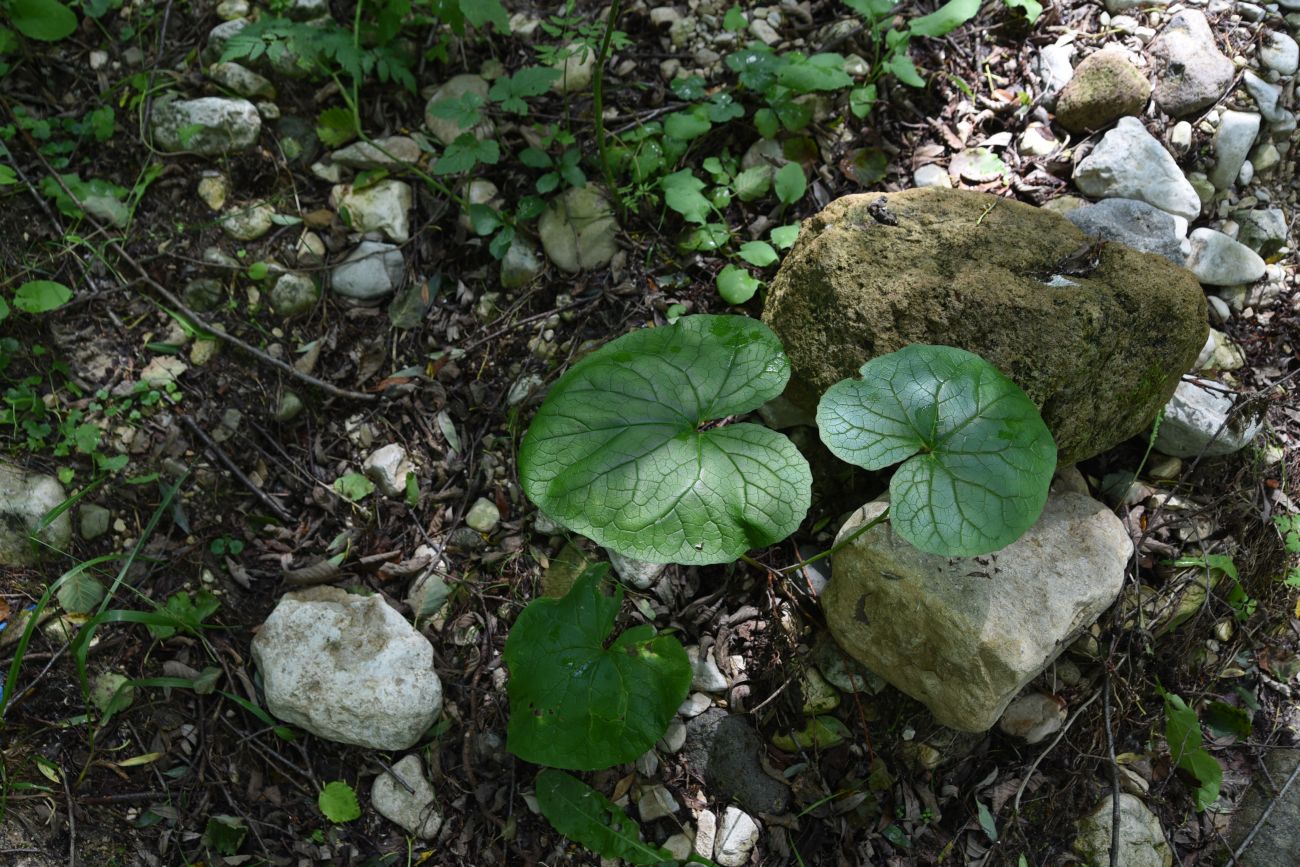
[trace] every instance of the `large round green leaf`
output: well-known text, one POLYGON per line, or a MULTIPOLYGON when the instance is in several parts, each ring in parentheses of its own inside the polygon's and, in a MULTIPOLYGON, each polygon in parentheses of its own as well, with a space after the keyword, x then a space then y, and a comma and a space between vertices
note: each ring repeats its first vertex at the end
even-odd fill
POLYGON ((646 561, 700 565, 731 561, 747 550, 775 543, 797 529, 810 504, 811 474, 807 463, 787 437, 757 425, 745 423, 701 429, 707 423, 752 410, 783 392, 790 366, 778 339, 764 324, 746 316, 683 316, 675 325, 640 330, 619 338, 578 362, 556 383, 523 439, 518 457, 523 489, 531 500, 562 525, 624 555, 646 561))
POLYGON ((972 556, 998 550, 1014 541, 1037 520, 1045 503, 1056 462, 1056 446, 1035 405, 1018 386, 981 357, 957 348, 916 344, 865 363, 861 369, 862 380, 843 380, 827 390, 818 406, 817 421, 822 440, 838 458, 873 471, 903 461, 890 482, 890 520, 895 530, 918 550, 946 556, 972 556))
POLYGON ((507 748, 518 757, 538 764, 574 770, 596 770, 635 760, 661 738, 689 689, 692 674, 689 660, 679 641, 669 636, 656 636, 652 625, 630 628, 607 645, 624 592, 616 584, 614 596, 606 596, 599 587, 609 564, 589 566, 562 599, 538 598, 521 612, 507 639, 504 656, 510 672, 508 687, 511 712, 507 730, 507 748))

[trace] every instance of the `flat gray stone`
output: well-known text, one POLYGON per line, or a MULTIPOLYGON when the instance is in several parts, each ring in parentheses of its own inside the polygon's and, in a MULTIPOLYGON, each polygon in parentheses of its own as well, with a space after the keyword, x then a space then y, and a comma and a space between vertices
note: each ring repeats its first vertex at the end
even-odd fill
POLYGON ((723 800, 731 800, 749 812, 778 814, 785 811, 789 802, 789 786, 765 774, 758 756, 765 746, 747 717, 731 714, 721 708, 711 708, 688 721, 682 756, 689 768, 704 779, 711 797, 723 800))
POLYGON ((1184 262, 1177 222, 1173 216, 1144 202, 1135 200, 1115 198, 1107 199, 1066 212, 1066 218, 1087 234, 1110 241, 1124 244, 1140 251, 1160 255, 1181 266, 1184 262))
POLYGON ((331 287, 334 292, 362 304, 374 304, 400 287, 405 278, 405 263, 401 251, 397 246, 375 241, 362 241, 346 259, 332 270, 331 287))
POLYGON ((1203 284, 1221 286, 1237 285, 1254 282, 1264 276, 1267 264, 1256 252, 1221 232, 1203 227, 1192 231, 1189 237, 1192 246, 1185 265, 1203 284))
POLYGON ((1155 83, 1153 98, 1162 111, 1174 117, 1189 115, 1210 106, 1226 93, 1234 78, 1235 69, 1231 60, 1219 50, 1212 31, 1203 12, 1193 9, 1183 9, 1173 16, 1163 30, 1147 47, 1155 83))
POLYGON ((424 771, 423 765, 418 755, 413 754, 407 756, 392 766, 392 772, 402 777, 400 784, 386 769, 375 778, 371 792, 371 802, 378 813, 420 839, 430 840, 436 837, 444 821, 436 808, 436 798, 434 790, 424 771))
POLYGON ((1180 384, 1166 407, 1154 448, 1164 454, 1182 458, 1209 457, 1231 454, 1241 450, 1258 434, 1262 426, 1262 418, 1244 409, 1234 412, 1235 393, 1222 387, 1211 388, 1194 381, 1185 381, 1180 384))
POLYGON ((1279 788, 1287 781, 1300 763, 1300 748, 1268 749, 1264 761, 1268 775, 1256 771, 1252 784, 1239 804, 1227 836, 1235 852, 1272 804, 1271 811, 1251 840, 1251 844, 1237 861, 1238 867, 1289 867, 1300 863, 1300 787, 1300 780, 1293 782, 1282 797, 1276 798, 1269 777, 1279 788))
POLYGON ((609 203, 601 191, 591 183, 581 187, 571 188, 548 204, 539 219, 538 230, 543 248, 547 256, 560 270, 571 273, 602 268, 610 262, 618 250, 616 239, 618 226, 609 203))
MULTIPOLYGON (((1141 800, 1131 794, 1120 793, 1120 826, 1117 838, 1119 850, 1117 863, 1126 867, 1172 867, 1172 852, 1166 840, 1160 821, 1141 800)), ((1075 851, 1081 855, 1088 867, 1104 867, 1110 863, 1110 851, 1112 843, 1113 801, 1109 795, 1086 817, 1079 822, 1079 834, 1074 844, 1075 851)))
POLYGON ((1262 117, 1255 113, 1232 111, 1224 111, 1212 140, 1215 163, 1208 173, 1208 178, 1217 190, 1225 190, 1231 187, 1236 180, 1259 132, 1262 117))
POLYGON ((269 294, 271 306, 277 314, 286 317, 297 316, 312 310, 320 299, 320 288, 316 281, 308 275, 296 272, 286 272, 277 278, 269 294))
POLYGON ((1108 131, 1090 154, 1075 167, 1073 179, 1077 187, 1089 197, 1137 199, 1172 214, 1193 220, 1200 214, 1201 203, 1194 189, 1164 146, 1150 134, 1137 118, 1122 117, 1113 130, 1108 131))

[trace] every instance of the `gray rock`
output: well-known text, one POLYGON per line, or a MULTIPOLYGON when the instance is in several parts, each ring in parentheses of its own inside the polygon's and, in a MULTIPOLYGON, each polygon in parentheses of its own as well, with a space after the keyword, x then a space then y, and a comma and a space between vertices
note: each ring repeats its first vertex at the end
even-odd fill
POLYGON ((339 211, 341 217, 346 213, 345 222, 354 230, 360 232, 381 232, 389 239, 398 244, 405 243, 409 238, 409 213, 413 204, 413 194, 410 184, 400 180, 386 179, 357 190, 352 184, 341 184, 334 187, 330 195, 330 204, 339 211))
POLYGON ((362 170, 399 167, 405 164, 413 164, 419 161, 421 153, 418 143, 408 136, 394 135, 368 142, 360 141, 334 152, 330 156, 331 161, 336 164, 362 170))
POLYGON ((1127 0, 1105 0, 1105 4, 1106 8, 1112 15, 1140 7, 1159 6, 1163 6, 1168 4, 1168 0, 1127 0))
POLYGON ((1181 382, 1166 407, 1154 447, 1164 454, 1184 458, 1220 456, 1235 453, 1249 444, 1261 429, 1263 419, 1259 411, 1246 405, 1236 408, 1235 393, 1212 383, 1203 385, 1196 381, 1181 382))
POLYGON ((683 748, 686 740, 686 725, 679 719, 674 717, 670 722, 665 733, 657 742, 656 746, 668 754, 675 754, 683 748))
POLYGON ((187 306, 198 312, 204 312, 214 309, 224 299, 225 293, 224 285, 218 280, 211 278, 195 278, 187 283, 182 291, 182 299, 187 306))
POLYGON ((648 590, 655 584, 666 569, 667 564, 659 563, 650 563, 627 557, 610 549, 606 549, 614 570, 624 583, 638 590, 648 590))
POLYGON ((261 199, 231 209, 218 220, 223 231, 231 238, 242 241, 250 241, 258 239, 268 233, 274 225, 273 218, 276 212, 273 206, 261 199))
POLYGON ((405 274, 405 263, 400 249, 394 245, 373 241, 362 241, 347 258, 333 269, 331 277, 331 287, 334 292, 360 303, 375 303, 393 292, 403 283, 405 274))
POLYGON ((481 496, 473 503, 465 517, 465 523, 472 529, 480 533, 490 533, 495 529, 501 518, 500 511, 494 502, 481 496))
POLYGON ((693 645, 686 648, 686 652, 691 663, 692 669, 692 689, 704 692, 712 692, 717 693, 724 692, 728 686, 728 681, 719 668, 711 652, 701 655, 699 646, 693 645))
POLYGON ((1116 127, 1106 133, 1090 154, 1075 167, 1073 178, 1075 184, 1085 194, 1094 198, 1120 198, 1137 199, 1172 214, 1192 220, 1199 215, 1201 204, 1192 186, 1184 176, 1171 155, 1146 129, 1137 118, 1125 117, 1120 119, 1116 127))
POLYGON ((309 165, 315 161, 321 150, 321 144, 314 124, 302 118, 294 116, 284 116, 276 121, 274 128, 280 151, 291 165, 309 165))
POLYGON ((812 651, 812 660, 817 669, 826 680, 838 690, 848 693, 863 693, 876 694, 883 690, 887 684, 883 678, 860 665, 857 661, 847 655, 830 639, 822 639, 817 642, 812 651))
POLYGON ((1181 250, 1181 243, 1175 218, 1167 213, 1141 201, 1115 198, 1077 208, 1067 213, 1066 217, 1082 231, 1089 235, 1124 244, 1141 251, 1160 255, 1179 265, 1183 264, 1185 258, 1181 250))
POLYGON ((1289 35, 1279 30, 1267 35, 1259 46, 1258 53, 1261 64, 1283 76, 1295 74, 1300 66, 1300 45, 1289 35))
POLYGON ((470 74, 461 74, 452 78, 438 88, 431 96, 426 106, 425 115, 425 125, 435 139, 445 146, 449 144, 465 132, 471 132, 477 139, 482 140, 492 137, 495 133, 495 126, 491 118, 485 115, 473 128, 462 128, 456 120, 439 117, 434 113, 435 104, 442 102, 456 102, 466 95, 473 95, 481 98, 486 106, 489 89, 489 83, 481 76, 470 74))
MULTIPOLYGON (((1172 867, 1172 852, 1167 842, 1159 819, 1135 795, 1120 793, 1120 829, 1116 837, 1119 847, 1117 863, 1126 867, 1172 867)), ((1113 796, 1108 796, 1086 817, 1079 822, 1079 834, 1073 845, 1088 867, 1103 867, 1111 863, 1113 796)))
POLYGON ((1254 282, 1264 276, 1266 265, 1263 259, 1253 250, 1218 231, 1203 227, 1193 230, 1190 235, 1191 249, 1184 266, 1193 273, 1202 284, 1225 286, 1254 282))
POLYGON ((1144 75, 1130 61, 1125 51, 1117 46, 1107 46, 1093 53, 1078 64, 1071 79, 1057 95, 1056 112, 1057 121, 1068 130, 1078 133, 1093 131, 1106 127, 1119 118, 1128 115, 1140 115, 1151 93, 1151 86, 1144 75))
POLYGON ((610 262, 618 250, 616 239, 618 226, 608 202, 596 186, 589 184, 582 187, 571 188, 548 204, 539 219, 538 230, 545 253, 558 268, 569 273, 602 268, 610 262))
POLYGON ((652 783, 638 788, 638 811, 641 821, 648 822, 671 816, 680 810, 680 806, 664 786, 657 783, 652 783))
POLYGON ((786 810, 790 794, 788 785, 765 774, 759 759, 759 752, 764 749, 763 743, 747 717, 730 714, 719 708, 712 708, 699 714, 686 724, 686 739, 682 755, 688 767, 704 779, 711 796, 720 800, 732 800, 748 812, 780 814, 786 810))
POLYGON ((1208 178, 1217 190, 1225 190, 1232 186, 1239 174, 1260 129, 1261 118, 1259 114, 1234 111, 1225 111, 1211 141, 1215 156, 1215 163, 1208 173, 1208 178))
MULTIPOLYGON (((994 725, 1013 698, 1116 599, 1133 545, 1121 521, 1103 504, 1077 493, 1052 494, 1039 520, 1019 539, 996 553, 975 558, 945 558, 917 551, 884 523, 857 537, 836 555, 834 576, 821 602, 833 637, 850 655, 929 708, 939 723, 959 731, 980 732, 994 725)), ((840 531, 840 540, 885 510, 888 502, 879 499, 856 511, 840 531)))
POLYGON ((108 532, 112 514, 110 510, 102 506, 91 503, 84 503, 78 510, 80 536, 86 541, 93 541, 108 532))
POLYGON ((725 811, 718 826, 714 852, 714 858, 721 867, 741 867, 749 863, 751 854, 759 841, 761 830, 757 822, 742 810, 728 806, 725 811))
POLYGON ((1172 17, 1164 29, 1147 47, 1156 83, 1153 94, 1156 104, 1167 114, 1177 117, 1193 114, 1213 104, 1227 92, 1236 73, 1231 60, 1220 51, 1204 14, 1199 10, 1183 9, 1172 17))
POLYGON ((948 172, 943 166, 932 163, 919 166, 913 173, 914 186, 918 188, 932 187, 951 188, 952 182, 948 172))
POLYGON ((1035 58, 1035 71, 1042 83, 1042 103, 1050 110, 1055 107, 1058 95, 1063 87, 1069 82, 1073 75, 1071 59, 1074 49, 1073 45, 1052 44, 1043 47, 1035 58))
POLYGON ((551 83, 551 90, 560 94, 584 92, 589 89, 595 72, 596 54, 593 48, 582 42, 575 41, 568 44, 565 48, 566 56, 552 65, 561 75, 551 83))
POLYGON ((1239 211, 1233 216, 1240 225, 1237 241, 1255 251, 1262 257, 1267 258, 1276 254, 1287 242, 1288 222, 1284 213, 1280 208, 1261 208, 1248 211, 1239 211))
POLYGON ((270 304, 277 314, 286 317, 293 317, 306 313, 314 308, 320 297, 320 288, 316 281, 308 275, 296 272, 286 272, 277 278, 269 294, 270 304))
POLYGON ((52 476, 28 472, 12 464, 0 460, 0 565, 16 567, 36 565, 45 553, 65 550, 71 541, 72 527, 70 512, 66 511, 37 534, 36 530, 43 517, 66 500, 66 494, 62 485, 52 476), (32 542, 30 538, 34 532, 36 541, 32 542))
POLYGON ((209 66, 207 74, 214 82, 241 97, 250 98, 261 98, 273 100, 276 96, 276 89, 268 79, 239 64, 231 62, 218 62, 209 66))
POLYGON ((252 640, 252 654, 262 676, 269 711, 278 718, 329 740, 383 750, 399 750, 411 747, 438 717, 442 704, 442 686, 434 669, 431 643, 378 595, 359 596, 331 586, 320 586, 285 594, 252 640))
POLYGON ((202 59, 206 64, 218 61, 230 39, 239 33, 251 23, 247 18, 240 17, 234 19, 226 20, 214 27, 209 33, 202 54, 202 59))
POLYGON ((884 195, 898 226, 878 224, 869 212, 879 193, 844 197, 804 222, 800 237, 771 284, 762 318, 783 342, 793 371, 785 395, 797 405, 810 410, 833 383, 856 375, 863 362, 913 343, 949 344, 983 356, 1018 383, 1041 408, 1056 441, 1060 463, 1076 463, 1144 430, 1203 347, 1207 326, 1204 292, 1191 274, 1161 258, 1116 245, 1103 247, 1100 266, 1093 274, 1053 282, 1048 278, 1061 260, 1088 244, 1088 237, 1056 213, 974 192, 926 189, 884 195))
POLYGON ((154 145, 160 150, 173 153, 188 152, 208 156, 214 156, 238 153, 253 145, 260 135, 262 120, 254 105, 246 100, 215 97, 204 97, 191 100, 161 100, 155 104, 151 118, 151 128, 154 145))
POLYGON ((1020 738, 1030 744, 1038 743, 1061 729, 1066 717, 1066 704, 1054 696, 1039 692, 1032 692, 1015 698, 1002 715, 998 724, 999 729, 1006 734, 1020 738))
POLYGON ((409 473, 414 472, 414 466, 409 459, 406 450, 401 444, 391 443, 378 449, 366 458, 362 466, 363 472, 385 496, 393 497, 404 496, 406 489, 406 480, 409 473))
POLYGON ((1263 119, 1270 122, 1276 121, 1282 118, 1286 109, 1279 106, 1283 92, 1281 86, 1268 82, 1252 71, 1247 69, 1243 74, 1243 78, 1247 91, 1255 102, 1263 119))
POLYGON ((1264 816, 1265 810, 1269 811, 1245 852, 1237 860, 1239 867, 1283 867, 1300 863, 1300 834, 1295 833, 1300 824, 1300 785, 1293 783, 1281 797, 1276 798, 1270 782, 1279 787, 1290 778, 1300 760, 1300 748, 1266 750, 1263 761, 1268 773, 1257 773, 1233 816, 1228 838, 1234 852, 1264 816))
POLYGON ((543 265, 533 245, 525 239, 516 234, 500 264, 500 283, 503 289, 511 290, 521 288, 530 284, 541 274, 543 265))
POLYGON ((328 0, 292 0, 285 11, 286 16, 295 21, 310 21, 329 16, 330 12, 328 0))
POLYGON ((375 778, 371 791, 371 802, 377 812, 417 838, 428 840, 435 838, 443 823, 443 819, 436 809, 436 796, 418 755, 413 754, 407 756, 392 766, 392 774, 385 770, 375 778), (398 775, 402 782, 396 781, 391 774, 398 775))

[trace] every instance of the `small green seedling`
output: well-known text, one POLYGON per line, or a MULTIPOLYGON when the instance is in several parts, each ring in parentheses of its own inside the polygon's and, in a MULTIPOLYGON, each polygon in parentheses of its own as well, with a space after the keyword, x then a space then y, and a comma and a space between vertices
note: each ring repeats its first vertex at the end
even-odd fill
POLYGON ((1166 722, 1165 731, 1172 759, 1177 766, 1193 775, 1200 784, 1195 794, 1195 803, 1198 811, 1205 811, 1218 799, 1223 775, 1222 766, 1205 748, 1197 714, 1182 698, 1157 687, 1165 702, 1166 722))
POLYGON ((838 458, 873 471, 903 461, 890 482, 890 518, 893 528, 914 547, 936 555, 969 557, 999 550, 1021 536, 1041 515, 1056 464, 1056 446, 1035 405, 1017 385, 978 355, 952 347, 917 344, 871 360, 861 367, 862 380, 843 380, 829 388, 818 405, 817 422, 822 440, 838 458))
POLYGON ((575 770, 596 770, 637 759, 661 738, 689 690, 692 669, 684 649, 674 637, 656 635, 652 625, 635 626, 609 641, 624 594, 620 586, 608 597, 600 589, 609 564, 597 564, 586 569, 563 599, 538 598, 523 610, 510 632, 503 655, 511 673, 508 688, 511 710, 507 731, 507 747, 512 753, 534 763, 575 770))

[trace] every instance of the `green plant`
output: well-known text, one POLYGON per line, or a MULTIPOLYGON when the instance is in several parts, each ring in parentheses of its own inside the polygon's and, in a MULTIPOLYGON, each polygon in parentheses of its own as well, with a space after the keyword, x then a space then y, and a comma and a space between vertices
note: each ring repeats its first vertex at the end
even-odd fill
POLYGON ((512 673, 508 686, 511 710, 506 737, 509 751, 536 764, 576 770, 594 770, 637 759, 661 737, 689 690, 692 669, 683 647, 673 636, 656 636, 653 626, 645 625, 630 629, 609 640, 624 592, 617 584, 613 596, 607 596, 599 589, 610 567, 599 563, 586 569, 562 599, 536 599, 521 612, 509 635, 503 656, 512 673))
POLYGON ((23 36, 40 41, 51 42, 59 41, 71 35, 77 28, 77 19, 75 14, 65 5, 57 0, 6 0, 0 7, 9 21, 23 36))
MULTIPOLYGON (((524 493, 555 521, 623 555, 643 560, 695 564, 728 562, 786 537, 801 523, 810 503, 811 476, 806 462, 786 437, 759 426, 731 421, 783 392, 790 366, 774 333, 747 316, 679 316, 672 325, 625 334, 577 362, 553 387, 522 440, 518 460, 524 493)), ((817 415, 823 440, 841 459, 876 470, 903 460, 891 483, 894 530, 918 548, 948 556, 972 556, 1005 547, 1040 516, 1056 461, 1056 447, 1035 406, 1017 386, 978 356, 950 347, 918 345, 872 360, 861 369, 863 380, 842 380, 824 394, 817 415)), ((593 770, 637 757, 661 736, 689 685, 690 671, 679 643, 644 625, 609 641, 622 592, 606 598, 597 588, 607 566, 588 568, 563 600, 536 600, 522 612, 506 643, 511 710, 508 747, 523 759, 558 767, 593 770)), ((635 824, 600 795, 569 776, 546 770, 537 780, 541 810, 563 834, 609 856, 654 864, 660 853, 640 842, 635 824)), ((888 511, 838 543, 842 545, 889 517, 888 511)), ((797 227, 785 227, 781 240, 792 244, 797 227)), ((765 250, 750 247, 749 255, 766 262, 765 250)), ((985 829, 996 840, 991 814, 985 829)))
POLYGON ((1293 557, 1282 579, 1287 586, 1300 589, 1300 563, 1297 563, 1295 555, 1300 555, 1300 514, 1284 514, 1273 517, 1274 524, 1282 539, 1285 551, 1293 557))
POLYGON ((318 807, 327 820, 335 824, 345 823, 361 817, 361 811, 354 788, 344 781, 331 781, 323 787, 318 796, 318 807))
POLYGON ((1195 793, 1195 803, 1199 812, 1207 809, 1218 799, 1224 771, 1218 761, 1205 749, 1199 721, 1195 711, 1188 706, 1181 697, 1157 687, 1164 701, 1166 717, 1165 733, 1172 759, 1176 766, 1192 774, 1200 784, 1195 793))

